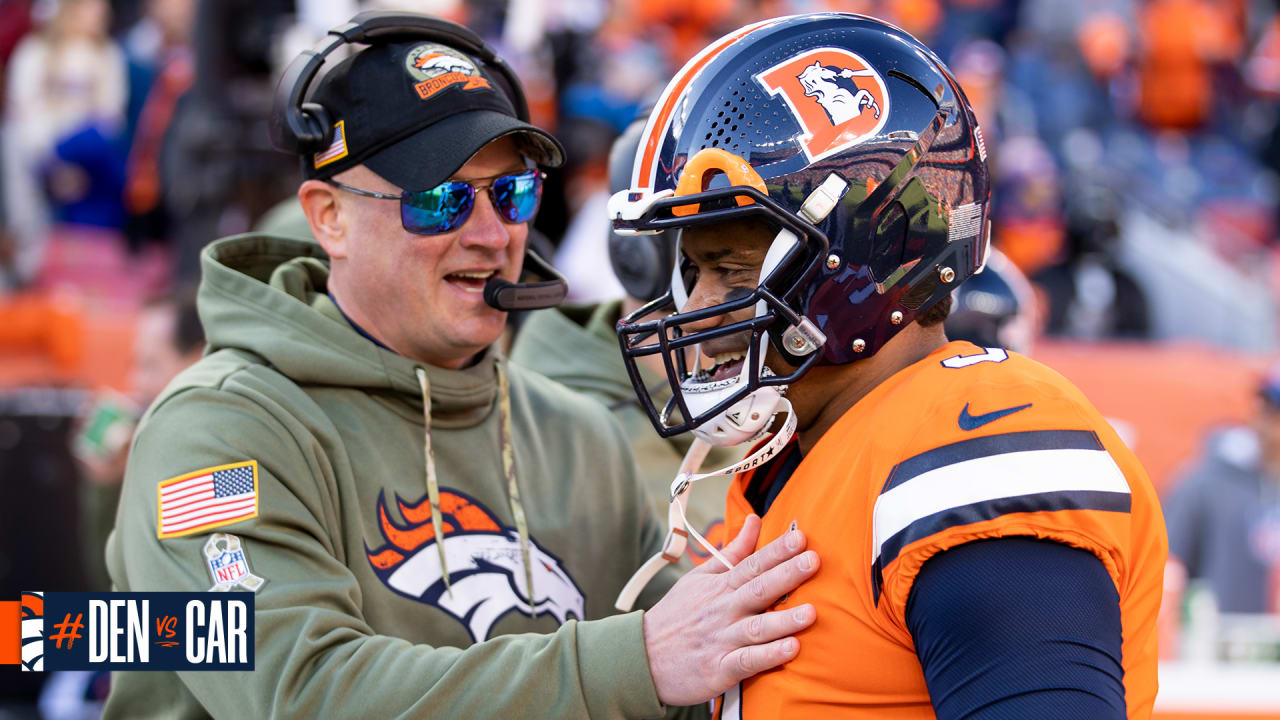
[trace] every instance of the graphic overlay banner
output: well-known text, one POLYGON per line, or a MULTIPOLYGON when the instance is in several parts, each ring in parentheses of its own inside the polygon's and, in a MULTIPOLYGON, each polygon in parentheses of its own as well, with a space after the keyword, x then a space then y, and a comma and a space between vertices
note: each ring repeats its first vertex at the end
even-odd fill
POLYGON ((88 670, 254 670, 254 593, 221 591, 193 593, 169 592, 23 592, 20 603, 0 603, 0 662, 21 665, 23 671, 88 670))
POLYGON ((16 601, 5 601, 0 603, 0 664, 17 664, 21 662, 21 639, 20 624, 21 614, 20 603, 16 601))

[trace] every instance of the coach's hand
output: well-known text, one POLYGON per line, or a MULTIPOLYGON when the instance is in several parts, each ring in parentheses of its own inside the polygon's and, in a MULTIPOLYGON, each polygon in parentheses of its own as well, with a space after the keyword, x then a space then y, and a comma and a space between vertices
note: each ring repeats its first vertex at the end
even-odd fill
POLYGON ((798 530, 791 530, 748 557, 758 538, 762 521, 750 514, 739 535, 721 551, 736 566, 731 570, 711 559, 687 574, 643 617, 643 631, 649 663, 659 699, 667 705, 689 706, 716 697, 742 680, 791 660, 798 652, 798 640, 790 636, 811 625, 817 616, 812 605, 806 604, 783 611, 763 612, 780 597, 798 587, 815 573, 819 564, 816 552, 805 551, 805 536, 798 530))

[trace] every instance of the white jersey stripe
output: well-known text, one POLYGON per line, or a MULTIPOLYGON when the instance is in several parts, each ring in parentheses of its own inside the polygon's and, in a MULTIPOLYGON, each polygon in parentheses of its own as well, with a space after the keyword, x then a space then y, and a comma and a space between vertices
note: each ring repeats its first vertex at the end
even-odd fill
POLYGON ((1051 449, 1004 453, 962 461, 928 471, 888 490, 879 497, 873 511, 873 566, 886 541, 918 520, 948 509, 1002 498, 1053 492, 1094 491, 1130 494, 1127 480, 1110 455, 1104 450, 1067 449, 1051 449))

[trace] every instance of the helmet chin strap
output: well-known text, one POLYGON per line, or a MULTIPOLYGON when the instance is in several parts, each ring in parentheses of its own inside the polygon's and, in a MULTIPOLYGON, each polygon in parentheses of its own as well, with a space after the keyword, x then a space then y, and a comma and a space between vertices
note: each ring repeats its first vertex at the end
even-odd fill
MULTIPOLYGON (((639 594, 666 564, 675 564, 685 552, 690 535, 717 560, 730 570, 734 566, 709 542, 689 524, 686 514, 686 501, 693 482, 710 477, 732 475, 759 467, 773 457, 789 442, 797 427, 797 420, 789 402, 780 396, 774 411, 785 413, 786 417, 782 426, 769 441, 745 458, 730 466, 704 473, 697 472, 712 446, 699 437, 694 440, 684 458, 678 473, 672 482, 669 496, 668 529, 662 550, 653 556, 636 571, 623 588, 614 604, 619 611, 626 612, 631 610, 639 594)), ((763 437, 767 430, 762 430, 755 439, 763 437)))

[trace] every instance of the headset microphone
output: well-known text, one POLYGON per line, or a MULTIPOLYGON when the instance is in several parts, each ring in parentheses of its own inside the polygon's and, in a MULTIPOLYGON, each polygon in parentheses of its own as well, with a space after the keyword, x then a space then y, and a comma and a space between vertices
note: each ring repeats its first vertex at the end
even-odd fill
POLYGON ((564 277, 549 263, 530 248, 525 252, 525 269, 548 279, 536 282, 513 283, 500 279, 496 275, 488 280, 485 286, 483 296, 486 303, 496 309, 509 312, 543 309, 556 306, 564 301, 568 290, 564 277))

